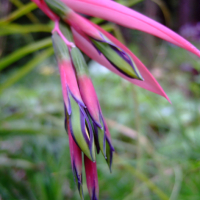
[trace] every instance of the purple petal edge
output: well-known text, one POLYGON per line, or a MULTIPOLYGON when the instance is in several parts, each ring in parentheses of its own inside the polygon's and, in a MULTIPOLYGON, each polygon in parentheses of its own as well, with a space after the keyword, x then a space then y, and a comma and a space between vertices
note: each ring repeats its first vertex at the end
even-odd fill
POLYGON ((88 117, 86 113, 84 108, 80 105, 79 105, 81 116, 80 114, 81 118, 81 127, 83 135, 87 142, 90 150, 91 157, 94 162, 95 159, 93 157, 92 153, 93 139, 93 131, 88 117), (90 137, 90 141, 88 138, 87 134, 85 130, 85 120, 87 121, 87 125, 89 130, 90 137))
MULTIPOLYGON (((103 116, 101 112, 98 114, 100 115, 100 119, 103 124, 104 136, 103 142, 103 146, 105 153, 104 151, 104 155, 106 155, 106 128, 103 116)), ((106 156, 105 157, 106 159, 106 156)))
POLYGON ((110 147, 110 163, 109 164, 110 172, 112 172, 112 167, 113 157, 113 153, 115 150, 110 141, 108 137, 106 135, 106 140, 108 143, 110 147))
POLYGON ((94 132, 95 136, 94 138, 97 151, 97 154, 99 154, 100 150, 99 142, 98 137, 98 129, 95 122, 93 121, 94 132))
POLYGON ((68 135, 67 122, 67 109, 65 103, 63 101, 64 105, 64 111, 65 117, 64 122, 64 126, 67 133, 68 135))
POLYGON ((76 102, 77 102, 77 104, 82 106, 82 107, 86 108, 85 104, 81 101, 76 98, 70 90, 68 87, 68 91, 76 102))
POLYGON ((70 87, 66 86, 67 94, 67 96, 69 104, 69 108, 67 108, 68 114, 71 115, 72 111, 70 100, 69 95, 71 93, 69 88, 70 87))
POLYGON ((96 196, 95 188, 93 188, 93 190, 92 199, 90 200, 98 200, 98 198, 96 196))
MULTIPOLYGON (((78 183, 78 187, 79 193, 80 191, 82 188, 81 189, 82 181, 82 174, 81 176, 79 175, 78 175, 76 167, 74 161, 73 164, 73 168, 74 180, 76 184, 75 176, 76 176, 78 183)), ((82 193, 83 195, 83 190, 82 193)))
MULTIPOLYGON (((96 40, 96 41, 104 43, 109 44, 112 49, 121 57, 131 66, 135 73, 138 77, 140 77, 142 76, 138 74, 134 67, 132 60, 131 60, 129 55, 124 51, 120 48, 110 42, 105 39, 102 34, 100 34, 103 40, 103 41, 93 38, 92 39, 96 40), (119 48, 120 49, 122 50, 120 52, 119 48)), ((126 76, 130 78, 134 79, 133 77, 128 75, 128 74, 125 73, 120 69, 106 57, 106 55, 103 56, 119 71, 126 76)), ((92 43, 92 44, 96 50, 97 50, 99 54, 102 54, 100 50, 92 43)), ((139 80, 142 81, 144 80, 139 80)))

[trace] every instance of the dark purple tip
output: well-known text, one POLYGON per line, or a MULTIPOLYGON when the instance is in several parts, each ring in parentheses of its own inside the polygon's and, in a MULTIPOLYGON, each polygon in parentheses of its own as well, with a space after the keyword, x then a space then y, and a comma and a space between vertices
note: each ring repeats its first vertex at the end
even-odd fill
POLYGON ((100 148, 98 136, 98 127, 97 127, 95 122, 93 122, 94 131, 94 135, 95 145, 97 150, 97 154, 99 154, 100 150, 100 148))
POLYGON ((96 196, 96 192, 94 187, 91 200, 98 200, 98 197, 96 196))
POLYGON ((68 134, 67 123, 67 119, 68 118, 67 114, 68 116, 66 106, 64 102, 64 112, 65 116, 64 125, 66 131, 68 134))
POLYGON ((82 175, 78 175, 78 174, 74 161, 73 163, 73 167, 72 171, 73 169, 74 180, 78 187, 78 189, 82 199, 84 199, 83 191, 82 184, 82 175))

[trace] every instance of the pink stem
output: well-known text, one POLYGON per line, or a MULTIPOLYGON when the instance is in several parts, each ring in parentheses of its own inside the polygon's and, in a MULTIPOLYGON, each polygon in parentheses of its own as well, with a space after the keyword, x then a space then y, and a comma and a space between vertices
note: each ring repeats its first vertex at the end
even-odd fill
POLYGON ((47 15, 51 20, 56 21, 54 20, 58 19, 58 16, 56 15, 49 9, 44 1, 45 0, 30 0, 32 1, 47 15))
POLYGON ((52 33, 57 32, 62 39, 66 44, 67 46, 71 48, 75 47, 75 44, 71 42, 69 42, 60 30, 59 25, 59 19, 57 20, 55 20, 55 26, 53 30, 52 29, 52 33))

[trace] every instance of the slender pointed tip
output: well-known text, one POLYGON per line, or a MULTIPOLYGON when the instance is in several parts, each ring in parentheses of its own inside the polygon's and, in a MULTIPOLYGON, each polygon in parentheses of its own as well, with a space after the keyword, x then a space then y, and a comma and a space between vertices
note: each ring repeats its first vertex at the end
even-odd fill
POLYGON ((96 162, 92 162, 87 158, 88 157, 84 155, 84 162, 85 166, 86 178, 87 186, 88 190, 91 200, 98 200, 99 192, 98 182, 98 178, 96 162))
POLYGON ((141 75, 140 77, 139 75, 138 80, 143 81, 144 81, 144 79, 141 75))
POLYGON ((111 174, 112 172, 112 166, 110 164, 109 168, 111 174))
POLYGON ((98 197, 97 197, 94 189, 93 193, 92 198, 91 200, 98 200, 98 197))
POLYGON ((91 159, 94 164, 96 162, 96 158, 95 160, 94 158, 91 154, 91 159))
POLYGON ((163 97, 171 104, 172 104, 171 101, 167 95, 161 87, 161 93, 156 93, 156 92, 154 93, 158 94, 163 97))
POLYGON ((187 40, 187 43, 190 48, 186 49, 187 50, 199 57, 200 57, 200 50, 198 49, 193 45, 191 45, 187 40))
POLYGON ((171 100, 169 98, 165 93, 163 96, 170 104, 172 104, 171 100))

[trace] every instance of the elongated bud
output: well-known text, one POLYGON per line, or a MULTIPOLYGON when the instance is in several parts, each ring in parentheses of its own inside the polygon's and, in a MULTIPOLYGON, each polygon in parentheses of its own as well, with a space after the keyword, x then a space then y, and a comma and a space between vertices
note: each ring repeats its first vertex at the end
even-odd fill
POLYGON ((78 82, 80 90, 81 96, 87 108, 94 123, 93 125, 94 127, 95 136, 95 140, 97 148, 97 152, 99 152, 98 149, 99 147, 105 158, 106 156, 106 147, 105 143, 106 139, 105 135, 104 126, 103 122, 101 118, 101 111, 98 99, 91 79, 89 76, 86 63, 79 49, 74 47, 71 51, 71 55, 72 57, 73 63, 76 69, 78 82))
POLYGON ((91 200, 98 200, 99 198, 99 193, 98 178, 96 162, 93 162, 89 160, 86 156, 84 156, 84 160, 86 176, 86 180, 89 193, 90 197, 91 200))
POLYGON ((69 51, 65 43, 57 33, 53 33, 52 37, 54 50, 55 54, 58 64, 61 78, 61 82, 63 95, 64 100, 69 116, 71 113, 71 108, 69 102, 69 96, 68 92, 70 91, 72 95, 80 105, 85 106, 82 100, 79 90, 76 78, 75 72, 72 65, 71 60, 69 53, 69 51))
POLYGON ((69 55, 68 51, 65 46, 66 46, 56 32, 52 35, 53 47, 54 45, 54 50, 57 60, 59 68, 61 82, 63 98, 68 114, 71 114, 71 110, 69 102, 69 98, 67 92, 67 87, 66 72, 65 68, 69 68, 66 66, 70 66, 71 64, 69 55))
POLYGON ((64 60, 70 61, 70 58, 69 51, 65 43, 62 39, 58 34, 59 33, 54 32, 52 35, 52 38, 54 50, 56 57, 56 58, 58 62, 62 62, 64 60))
POLYGON ((74 141, 72 137, 69 124, 69 120, 67 120, 67 127, 69 139, 69 146, 70 150, 71 162, 73 172, 76 183, 77 184, 81 199, 83 200, 84 199, 82 185, 82 152, 81 150, 74 141))
POLYGON ((100 54, 102 53, 107 59, 114 67, 125 75, 131 78, 137 79, 139 80, 143 80, 143 79, 136 65, 129 55, 124 51, 115 45, 110 41, 102 34, 102 40, 98 40, 94 38, 90 38, 91 41, 100 54))
POLYGON ((89 76, 89 73, 87 69, 87 65, 79 49, 77 48, 73 48, 71 51, 71 55, 73 62, 75 68, 77 73, 77 78, 80 90, 81 95, 84 100, 83 100, 85 103, 89 112, 90 113, 92 118, 96 123, 99 127, 101 127, 100 116, 100 112, 98 100, 94 87, 91 80, 89 76))
POLYGON ((61 76, 61 81, 63 93, 63 96, 69 120, 69 124, 71 133, 74 140, 83 152, 93 161, 95 160, 95 148, 93 132, 90 122, 87 115, 85 111, 85 105, 82 100, 76 78, 76 76, 69 53, 69 51, 65 43, 57 33, 54 33, 52 37, 55 51, 55 55, 56 55, 61 76))
MULTIPOLYGON (((98 154, 100 148, 105 158, 106 158, 106 139, 103 122, 101 118, 101 111, 97 96, 91 79, 90 79, 88 70, 87 69, 87 65, 85 61, 83 56, 78 48, 75 47, 70 50, 70 53, 73 65, 74 66, 76 70, 77 78, 81 95, 82 98, 85 104, 90 115, 88 118, 92 117, 93 123, 93 130, 95 134, 95 141, 97 149, 98 154)), ((72 42, 73 42, 73 38, 70 31, 69 30, 66 26, 62 25, 61 24, 61 29, 64 35, 72 42)))
POLYGON ((80 148, 83 152, 90 160, 95 161, 95 148, 93 132, 90 122, 86 113, 83 107, 78 105, 74 100, 74 99, 70 97, 70 101, 72 110, 72 114, 69 119, 70 121, 70 129, 73 137, 76 142, 80 148))

